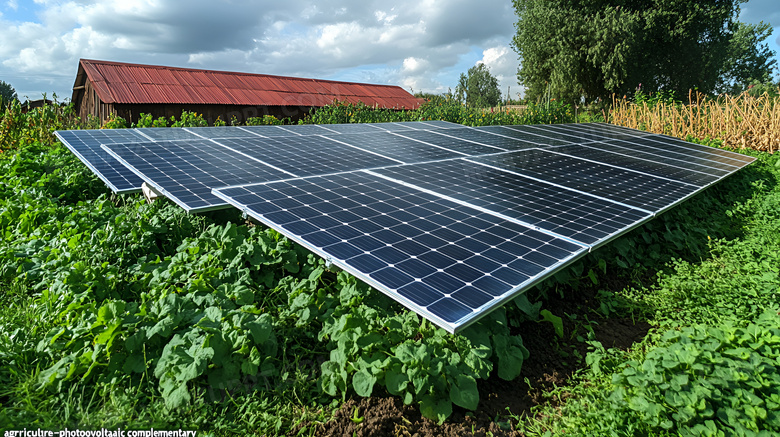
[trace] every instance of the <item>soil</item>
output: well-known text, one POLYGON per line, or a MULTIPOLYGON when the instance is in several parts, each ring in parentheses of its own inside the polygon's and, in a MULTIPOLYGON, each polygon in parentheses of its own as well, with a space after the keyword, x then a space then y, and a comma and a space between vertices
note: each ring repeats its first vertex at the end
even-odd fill
MULTIPOLYGON (((502 380, 494 374, 488 380, 479 380, 480 402, 477 411, 468 411, 455 406, 449 419, 442 426, 422 417, 417 406, 405 406, 401 399, 385 393, 367 398, 355 397, 344 403, 329 422, 320 424, 304 423, 288 434, 295 435, 304 426, 310 431, 312 426, 316 427, 315 436, 398 436, 411 437, 434 436, 523 436, 513 429, 511 417, 534 416, 533 407, 539 405, 554 405, 559 400, 544 395, 556 387, 564 386, 576 370, 584 366, 583 358, 587 353, 587 344, 579 341, 559 341, 551 323, 525 322, 517 328, 531 356, 524 362, 521 376, 510 382, 502 380)), ((592 325, 596 338, 606 349, 611 347, 627 349, 645 337, 652 326, 642 321, 633 322, 630 318, 599 319, 592 310, 598 308, 599 303, 591 291, 571 291, 565 293, 566 298, 550 297, 543 306, 564 320, 565 340, 587 335, 581 323, 573 323, 569 317, 575 315, 577 321, 587 319, 598 322, 592 325)))

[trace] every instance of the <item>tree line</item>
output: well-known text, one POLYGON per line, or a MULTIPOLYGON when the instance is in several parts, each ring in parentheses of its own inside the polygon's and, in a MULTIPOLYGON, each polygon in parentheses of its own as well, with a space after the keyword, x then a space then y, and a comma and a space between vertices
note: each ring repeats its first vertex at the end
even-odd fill
MULTIPOLYGON (((526 89, 525 98, 530 101, 553 98, 568 103, 589 103, 600 100, 609 100, 612 95, 631 96, 640 91, 646 94, 659 92, 683 98, 691 89, 706 94, 735 94, 754 88, 776 91, 780 81, 773 83, 773 74, 777 67, 775 55, 766 42, 772 33, 772 25, 768 23, 751 24, 739 21, 740 5, 747 0, 712 0, 691 2, 687 0, 512 0, 517 16, 516 33, 510 44, 519 57, 518 83, 526 89)), ((498 105, 501 98, 498 82, 486 65, 480 63, 461 74, 453 97, 470 106, 485 107, 498 105)))

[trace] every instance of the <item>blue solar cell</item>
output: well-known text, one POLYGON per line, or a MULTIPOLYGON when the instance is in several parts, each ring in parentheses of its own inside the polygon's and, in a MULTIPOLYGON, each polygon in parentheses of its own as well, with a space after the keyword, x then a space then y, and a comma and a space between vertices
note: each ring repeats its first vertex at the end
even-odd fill
POLYGON ((193 140, 202 139, 201 137, 182 128, 137 128, 136 131, 151 141, 160 141, 183 140, 193 140))
POLYGON ((698 190, 697 186, 660 178, 621 168, 609 166, 537 149, 495 155, 470 158, 476 162, 578 191, 652 212, 661 211, 698 190))
POLYGON ((140 192, 143 181, 130 170, 120 163, 101 148, 101 144, 125 143, 147 141, 134 130, 128 129, 102 130, 82 130, 56 131, 55 134, 62 143, 67 147, 115 193, 123 193, 140 192))
POLYGON ((332 136, 328 138, 341 143, 348 144, 356 148, 381 155, 402 163, 421 162, 463 156, 463 154, 441 147, 436 146, 402 136, 400 133, 378 132, 379 133, 332 136))
MULTIPOLYGON (((587 251, 585 247, 532 229, 470 207, 361 171, 217 189, 213 192, 258 220, 284 233, 344 268, 356 273, 372 285, 451 331, 459 330, 517 294, 539 277, 557 266, 570 262, 587 251), (321 203, 336 204, 339 200, 348 199, 361 204, 363 213, 346 222, 332 218, 333 213, 320 213, 316 216, 279 215, 280 202, 291 189, 307 193, 311 197, 309 204, 313 211, 321 203), (484 241, 512 243, 507 261, 497 262, 481 252, 496 248, 484 241), (508 263, 518 260, 540 267, 533 275, 510 267, 508 263), (415 222, 407 222, 403 214, 407 208, 416 208, 415 222), (426 245, 424 237, 433 238, 434 246, 426 245), (520 282, 507 282, 503 279, 520 279, 520 282), (314 226, 299 226, 303 222, 314 226), (417 226, 424 221, 428 226, 417 226), (389 192, 391 199, 384 198, 389 192), (481 226, 476 228, 467 223, 481 226)), ((349 214, 354 209, 348 208, 341 211, 349 214)))
POLYGON ((652 217, 650 213, 576 191, 571 190, 491 167, 480 165, 461 159, 389 167, 371 171, 384 176, 489 211, 500 214, 504 217, 566 237, 586 245, 592 245, 630 229, 652 217))
POLYGON ((211 193, 211 188, 215 187, 280 179, 290 175, 226 149, 208 140, 174 141, 150 143, 120 144, 104 145, 104 149, 116 159, 135 171, 138 176, 188 211, 194 212, 226 207, 226 203, 211 193))
POLYGON ((370 168, 398 164, 400 161, 344 144, 329 137, 315 136, 300 136, 296 137, 284 137, 249 139, 221 139, 216 141, 220 144, 230 149, 252 157, 297 176, 304 176, 349 171, 359 168, 370 168))

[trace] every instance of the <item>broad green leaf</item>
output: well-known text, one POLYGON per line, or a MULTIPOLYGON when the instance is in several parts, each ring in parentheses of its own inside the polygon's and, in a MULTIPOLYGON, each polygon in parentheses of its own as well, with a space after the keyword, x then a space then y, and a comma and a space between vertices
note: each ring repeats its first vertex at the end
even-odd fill
POLYGON ((326 393, 334 397, 339 392, 345 393, 346 389, 346 385, 347 373, 338 364, 331 361, 327 361, 321 365, 320 388, 326 393))
POLYGON ((181 383, 170 391, 169 392, 163 391, 163 395, 165 402, 165 404, 168 408, 173 409, 178 408, 189 403, 191 398, 186 385, 187 384, 181 383))
POLYGON ((401 394, 406 388, 408 384, 409 380, 406 374, 397 371, 390 367, 385 373, 385 384, 387 389, 390 394, 397 396, 401 394))
POLYGON ((442 424, 452 413, 452 403, 449 399, 437 397, 429 394, 422 397, 420 401, 420 411, 423 416, 440 424, 442 424))
POLYGON ((365 369, 361 369, 353 375, 352 382, 353 387, 355 391, 358 395, 363 397, 367 397, 371 396, 375 384, 377 380, 376 376, 375 376, 365 369))
POLYGON ((477 408, 479 401, 479 394, 476 381, 473 377, 466 375, 457 375, 450 386, 450 400, 457 405, 470 410, 474 410, 477 408))
POLYGON ((532 320, 537 320, 539 317, 539 312, 542 305, 541 301, 532 304, 525 293, 524 293, 515 298, 514 301, 515 305, 525 314, 532 320))
POLYGON ((498 335, 493 338, 495 352, 498 359, 498 376, 505 380, 512 380, 518 377, 521 372, 523 363, 529 356, 528 350, 524 347, 519 337, 511 337, 503 335, 498 335))
POLYGON ((135 354, 130 354, 126 359, 123 366, 123 371, 127 373, 135 372, 136 373, 143 373, 146 369, 146 363, 142 354, 137 353, 135 354))
POLYGON ((564 334, 563 322, 561 318, 552 314, 549 310, 541 310, 540 315, 542 316, 542 320, 552 323, 556 334, 559 338, 563 338, 564 334))
POLYGON ((255 319, 255 320, 247 323, 246 326, 250 331, 253 338, 256 344, 262 344, 266 342, 271 334, 272 327, 270 317, 268 314, 263 314, 255 319))

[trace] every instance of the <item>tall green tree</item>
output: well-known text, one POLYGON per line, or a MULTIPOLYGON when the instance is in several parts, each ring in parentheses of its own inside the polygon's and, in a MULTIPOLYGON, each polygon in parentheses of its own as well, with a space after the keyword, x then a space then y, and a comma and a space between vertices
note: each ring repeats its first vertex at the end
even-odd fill
POLYGON ((716 91, 725 92, 740 92, 753 83, 769 83, 772 79, 772 71, 776 66, 777 61, 773 59, 775 54, 764 41, 771 36, 773 29, 769 23, 750 24, 737 22, 726 56, 726 64, 716 91))
POLYGON ((466 74, 461 73, 458 84, 455 91, 458 100, 465 102, 467 105, 477 107, 488 107, 497 106, 500 100, 501 94, 499 87, 497 78, 491 74, 489 68, 484 63, 480 63, 469 69, 466 74))
POLYGON ((0 107, 3 107, 10 102, 18 99, 15 91, 13 87, 9 84, 4 81, 0 80, 0 107))
POLYGON ((518 81, 527 88, 527 96, 533 100, 548 91, 554 96, 569 101, 579 101, 583 96, 587 102, 599 97, 608 99, 611 94, 629 94, 641 86, 645 91, 668 90, 685 96, 688 90, 696 88, 703 92, 718 91, 734 81, 746 81, 770 73, 774 66, 767 55, 772 53, 766 48, 755 48, 768 36, 764 25, 753 26, 737 22, 741 0, 711 0, 694 2, 687 0, 513 0, 518 19, 512 46, 520 57, 521 65, 518 71, 518 81))

